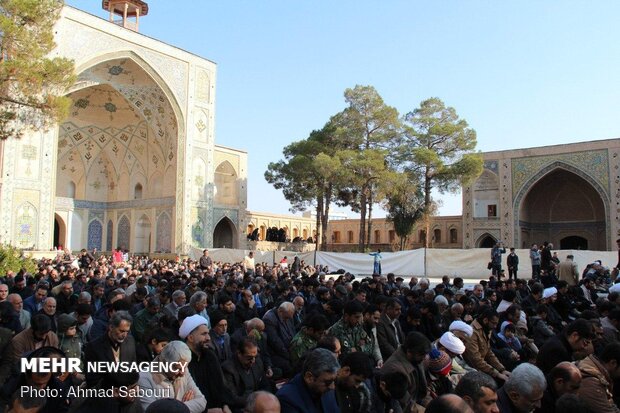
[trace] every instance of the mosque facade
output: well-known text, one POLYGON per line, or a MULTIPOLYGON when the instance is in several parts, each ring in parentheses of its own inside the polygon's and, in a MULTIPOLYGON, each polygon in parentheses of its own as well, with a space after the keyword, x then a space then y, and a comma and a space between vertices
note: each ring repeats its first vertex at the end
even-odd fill
POLYGON ((118 247, 137 253, 169 252, 184 253, 192 246, 236 247, 245 234, 247 195, 247 153, 214 144, 214 117, 216 85, 216 65, 212 62, 113 23, 70 7, 65 7, 55 29, 57 47, 53 54, 74 59, 78 80, 66 94, 73 100, 69 117, 59 125, 44 131, 27 131, 21 139, 1 142, 0 242, 13 244, 26 249, 46 250, 60 245, 74 250, 84 248, 108 251, 118 247))

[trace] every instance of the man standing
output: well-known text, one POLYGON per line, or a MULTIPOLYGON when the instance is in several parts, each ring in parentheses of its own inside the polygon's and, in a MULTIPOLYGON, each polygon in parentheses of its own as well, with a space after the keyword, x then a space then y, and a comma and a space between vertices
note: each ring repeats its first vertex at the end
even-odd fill
POLYGON ((566 260, 560 263, 558 267, 558 279, 562 280, 567 282, 568 286, 576 286, 579 281, 579 274, 577 266, 574 261, 574 257, 571 253, 571 255, 567 255, 566 260))
POLYGON ((502 254, 507 253, 501 241, 498 241, 492 249, 491 254, 492 275, 498 276, 498 280, 500 279, 500 275, 502 268, 502 254))
POLYGON ((514 275, 514 280, 517 280, 517 276, 519 261, 519 257, 516 255, 515 248, 510 248, 510 252, 508 256, 507 257, 507 264, 509 275, 509 279, 512 279, 514 275))
POLYGON ((252 251, 250 251, 247 256, 244 257, 243 263, 244 271, 245 273, 250 272, 254 273, 255 269, 255 262, 254 255, 252 251))
POLYGON ((209 253, 208 249, 204 249, 203 252, 203 256, 200 257, 199 262, 200 268, 204 271, 208 271, 212 272, 213 267, 212 269, 213 263, 212 259, 209 255, 209 253))
POLYGON ((530 251, 530 257, 532 269, 532 278, 537 280, 540 275, 541 265, 541 254, 537 245, 538 244, 532 244, 530 251))

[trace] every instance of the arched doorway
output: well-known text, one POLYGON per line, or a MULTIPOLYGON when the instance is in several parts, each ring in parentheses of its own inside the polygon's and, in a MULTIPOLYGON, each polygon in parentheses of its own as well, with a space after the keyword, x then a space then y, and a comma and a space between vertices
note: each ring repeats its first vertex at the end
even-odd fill
POLYGON ((213 239, 213 248, 236 248, 236 241, 235 236, 236 232, 235 227, 231 220, 226 217, 223 217, 216 226, 214 230, 213 239))
POLYGON ((497 241, 494 237, 488 234, 486 234, 480 238, 477 243, 477 248, 493 248, 497 241))
POLYGON ((54 219, 54 227, 53 246, 55 247, 62 246, 66 246, 66 225, 63 219, 57 214, 55 214, 54 219))
POLYGON ((600 191, 595 188, 592 183, 580 176, 578 171, 573 172, 562 167, 556 167, 538 180, 531 186, 521 202, 519 212, 519 222, 522 246, 545 241, 551 242, 563 249, 569 245, 585 247, 594 250, 607 250, 606 215, 605 205, 600 191))
POLYGON ((568 236, 560 240, 560 249, 583 250, 588 250, 588 240, 582 237, 578 236, 568 236))
MULTIPOLYGON (((72 100, 69 116, 59 125, 56 179, 56 196, 61 197, 74 197, 76 202, 75 214, 81 214, 85 223, 77 228, 72 219, 67 230, 73 247, 85 247, 89 239, 87 232, 90 227, 85 221, 91 214, 113 217, 114 223, 108 224, 105 237, 106 248, 112 244, 113 234, 117 235, 113 247, 122 246, 140 252, 148 252, 158 244, 155 218, 148 218, 163 210, 168 211, 170 216, 175 216, 175 208, 183 209, 183 198, 178 199, 171 211, 167 200, 176 196, 178 146, 184 123, 179 106, 167 84, 143 59, 133 52, 118 52, 111 56, 101 56, 78 68, 79 75, 75 85, 67 96, 72 100), (89 205, 80 209, 77 205, 89 205), (143 200, 148 200, 148 209, 143 200)), ((174 225, 169 225, 163 233, 167 238, 165 244, 174 239, 174 225)))
POLYGON ((149 219, 146 215, 142 215, 138 221, 137 221, 134 233, 135 233, 133 252, 138 253, 146 253, 150 252, 151 228, 151 223, 149 219))

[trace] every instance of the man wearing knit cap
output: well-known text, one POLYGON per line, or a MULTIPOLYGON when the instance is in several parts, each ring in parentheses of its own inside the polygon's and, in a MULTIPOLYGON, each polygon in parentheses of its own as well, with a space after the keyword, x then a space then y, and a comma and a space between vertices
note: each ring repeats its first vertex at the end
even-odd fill
POLYGON ((434 399, 444 394, 451 393, 453 387, 450 381, 449 376, 452 366, 452 361, 449 355, 445 351, 434 348, 430 352, 426 357, 424 363, 426 367, 426 376, 429 396, 434 399))

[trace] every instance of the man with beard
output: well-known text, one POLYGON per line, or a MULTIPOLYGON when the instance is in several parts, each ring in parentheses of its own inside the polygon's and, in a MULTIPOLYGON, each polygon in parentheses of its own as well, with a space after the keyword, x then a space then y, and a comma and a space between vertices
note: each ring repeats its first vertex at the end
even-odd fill
MULTIPOLYGON (((136 362, 136 348, 134 338, 130 335, 131 325, 133 320, 130 314, 125 311, 117 311, 111 317, 106 334, 88 343, 85 349, 84 361, 87 363, 100 361, 107 362, 136 362)), ((86 371, 86 383, 90 387, 97 385, 102 378, 100 374, 90 371, 86 371)))
POLYGON ((510 374, 499 361, 491 349, 490 340, 492 331, 496 328, 499 320, 499 316, 495 310, 491 308, 486 308, 472 324, 473 334, 466 342, 466 349, 463 356, 468 365, 475 369, 486 373, 495 379, 506 380, 510 374))
POLYGON ((541 403, 541 407, 536 410, 536 413, 556 413, 556 403, 559 398, 565 394, 577 394, 581 385, 582 377, 580 369, 570 362, 561 362, 546 376, 548 385, 544 393, 541 403))
POLYGON ((404 340, 404 336, 400 324, 399 319, 402 307, 399 301, 395 298, 391 298, 387 303, 385 310, 381 315, 377 327, 377 336, 381 354, 384 360, 387 360, 396 349, 404 340))
POLYGON ((302 329, 293 338, 290 344, 290 359, 293 366, 296 370, 300 363, 305 353, 317 347, 318 341, 324 336, 325 332, 329 327, 329 323, 326 317, 320 314, 315 313, 309 315, 304 321, 302 329))
POLYGON ((179 338, 184 339, 192 354, 188 367, 190 373, 196 384, 207 400, 207 413, 231 413, 227 404, 229 399, 228 390, 224 385, 222 369, 218 358, 209 345, 211 339, 206 321, 201 315, 194 315, 189 317, 185 318, 179 330, 179 338))
POLYGON ((57 335, 52 330, 51 322, 47 316, 41 314, 37 314, 31 319, 31 327, 14 336, 5 354, 11 358, 11 361, 6 364, 11 365, 16 360, 25 354, 33 351, 42 347, 59 347, 59 341, 57 335))

